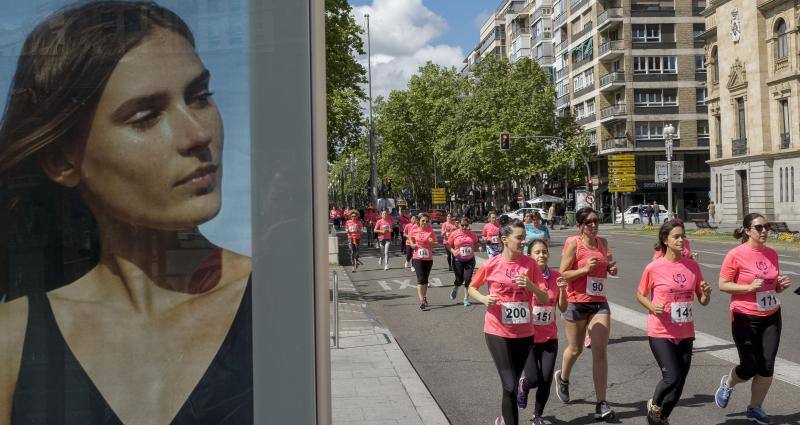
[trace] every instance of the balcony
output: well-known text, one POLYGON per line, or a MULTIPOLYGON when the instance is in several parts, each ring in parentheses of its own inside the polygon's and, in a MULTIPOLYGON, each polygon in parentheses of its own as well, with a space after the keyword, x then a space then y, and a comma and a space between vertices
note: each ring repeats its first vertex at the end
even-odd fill
POLYGON ((715 147, 716 147, 716 153, 715 158, 718 159, 722 158, 722 145, 719 143, 717 143, 715 147))
POLYGON ((567 49, 568 47, 569 42, 567 38, 565 37, 559 44, 555 46, 555 53, 558 54, 567 49))
POLYGON ((555 29, 559 28, 565 24, 566 24, 567 14, 566 12, 562 12, 554 19, 554 23, 553 28, 555 29))
POLYGON ((648 74, 638 73, 634 73, 633 77, 633 81, 637 82, 644 81, 648 82, 669 81, 677 81, 677 73, 654 73, 648 74))
MULTIPOLYGON (((635 144, 636 148, 651 149, 656 149, 665 150, 665 140, 662 138, 656 138, 654 139, 636 139, 635 144)), ((673 148, 680 147, 680 140, 677 138, 673 138, 673 148)))
POLYGON ((698 82, 707 82, 707 72, 704 68, 703 70, 697 69, 699 70, 695 70, 695 76, 694 80, 698 82))
POLYGON ((573 14, 580 10, 581 8, 587 4, 588 4, 588 0, 572 0, 570 4, 570 13, 573 14))
POLYGON ((780 136, 781 143, 780 144, 780 148, 783 149, 787 149, 791 147, 790 133, 781 133, 780 136))
POLYGON ((603 140, 601 144, 601 151, 605 151, 615 149, 625 149, 629 148, 628 141, 627 137, 622 136, 618 136, 620 137, 615 137, 603 140))
POLYGON ((552 8, 548 7, 541 7, 537 9, 536 10, 532 16, 531 22, 535 22, 544 16, 551 16, 553 12, 552 8))
POLYGON ((543 41, 548 41, 552 39, 552 32, 541 32, 541 33, 534 35, 532 39, 532 45, 535 45, 543 41))
POLYGON ((709 147, 710 145, 710 139, 708 135, 702 135, 698 134, 697 145, 699 147, 709 147))
POLYGON ((553 56, 549 55, 544 55, 533 59, 542 67, 549 66, 553 65, 554 61, 555 61, 553 56))
POLYGON ((784 71, 789 69, 789 62, 788 57, 782 57, 784 58, 779 58, 775 59, 774 64, 774 72, 777 73, 784 71))
POLYGON ((555 72, 555 81, 559 81, 564 78, 568 76, 569 72, 569 68, 565 64, 562 68, 555 72))
POLYGON ((573 97, 577 99, 578 98, 586 94, 593 92, 595 88, 595 85, 593 81, 592 83, 577 90, 575 90, 573 97))
POLYGON ((624 72, 620 71, 616 71, 602 76, 600 77, 599 88, 601 92, 605 91, 609 91, 615 89, 619 87, 623 87, 625 83, 625 77, 624 72))
POLYGON ((660 115, 677 114, 679 113, 679 109, 677 105, 659 106, 638 106, 638 105, 634 107, 634 114, 641 115, 660 115))
POLYGON ((599 50, 599 54, 598 59, 602 61, 605 60, 613 60, 623 55, 624 51, 623 47, 622 40, 610 40, 600 45, 599 50))
POLYGON ((586 125, 596 121, 596 115, 594 112, 586 115, 580 118, 576 118, 576 123, 579 125, 586 125))
POLYGON ((598 31, 604 31, 611 28, 616 27, 616 25, 622 22, 622 8, 612 8, 605 11, 598 16, 597 23, 598 31))
POLYGON ((617 104, 619 105, 614 105, 604 108, 600 112, 600 117, 602 122, 608 122, 613 121, 617 119, 625 119, 627 113, 627 109, 625 104, 617 104))
POLYGON ((677 43, 674 41, 648 42, 636 41, 632 41, 632 49, 674 49, 677 47, 677 43))
POLYGON ((557 108, 562 108, 560 107, 568 106, 570 102, 570 97, 568 93, 556 99, 556 104, 557 108))
POLYGON ((590 20, 582 29, 575 33, 573 33, 571 39, 573 42, 578 39, 582 36, 588 33, 592 30, 593 26, 592 22, 590 20))
POLYGON ((649 6, 645 6, 643 7, 632 7, 631 12, 631 17, 675 17, 675 9, 671 7, 649 6))
POLYGON ((574 61, 572 67, 573 71, 575 71, 579 68, 584 65, 592 62, 593 60, 593 56, 589 56, 577 61, 574 61))
POLYGON ((746 137, 741 139, 732 139, 731 143, 732 147, 732 156, 739 156, 746 155, 748 150, 747 147, 747 141, 746 137))

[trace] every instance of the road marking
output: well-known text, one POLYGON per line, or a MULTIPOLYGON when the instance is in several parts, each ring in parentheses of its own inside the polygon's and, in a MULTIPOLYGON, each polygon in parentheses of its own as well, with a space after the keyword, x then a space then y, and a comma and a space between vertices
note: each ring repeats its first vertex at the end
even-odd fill
MULTIPOLYGON (((738 353, 733 342, 708 334, 701 332, 696 332, 694 346, 694 351, 704 353, 726 361, 735 364, 739 363, 738 353)), ((614 303, 609 302, 612 312, 612 317, 614 320, 641 330, 646 331, 647 327, 647 315, 642 313, 614 303)), ((800 387, 800 364, 795 363, 781 358, 776 358, 775 365, 775 372, 774 377, 789 384, 800 387)))

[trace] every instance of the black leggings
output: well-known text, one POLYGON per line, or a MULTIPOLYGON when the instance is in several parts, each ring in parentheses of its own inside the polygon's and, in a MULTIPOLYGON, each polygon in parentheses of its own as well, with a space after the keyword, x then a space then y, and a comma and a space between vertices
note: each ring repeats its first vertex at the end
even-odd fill
POLYGON ((489 334, 485 334, 486 343, 498 371, 502 386, 502 400, 501 405, 503 418, 506 425, 518 425, 519 414, 516 399, 516 395, 519 378, 526 364, 533 338, 529 337, 521 338, 506 338, 489 334))
POLYGON ((474 270, 477 261, 473 258, 471 260, 464 262, 457 260, 453 259, 453 269, 455 277, 454 286, 457 287, 463 285, 466 287, 468 287, 471 281, 474 270))
POLYGON ((757 375, 764 377, 773 377, 775 360, 778 351, 782 327, 781 311, 778 311, 766 317, 733 313, 732 330, 733 338, 736 345, 740 360, 740 364, 735 368, 736 375, 741 379, 746 381, 757 375))
MULTIPOLYGON (((401 232, 400 237, 401 235, 401 253, 407 254, 406 253, 411 251, 409 247, 409 246, 406 245, 406 241, 407 239, 406 234, 401 232)), ((407 261, 410 261, 410 257, 407 257, 407 261)))
POLYGON ((554 376, 554 370, 555 364, 558 354, 558 340, 552 339, 545 342, 532 344, 529 348, 530 352, 527 358, 522 376, 523 380, 523 387, 527 390, 533 388, 537 388, 535 400, 534 414, 541 416, 549 397, 554 376))
POLYGON ((682 393, 691 364, 693 344, 694 338, 687 338, 674 342, 670 339, 649 337, 649 344, 652 352, 662 372, 662 379, 657 385, 653 397, 653 404, 662 408, 661 413, 662 417, 668 418, 670 414, 677 404, 682 393))
POLYGON ((452 253, 449 248, 445 248, 447 256, 447 261, 448 267, 454 267, 452 253))
POLYGON ((413 259, 412 262, 417 278, 417 285, 427 285, 429 277, 433 264, 433 260, 427 260, 413 259))
POLYGON ((406 261, 410 262, 412 261, 413 253, 413 249, 408 245, 404 245, 405 249, 406 261))

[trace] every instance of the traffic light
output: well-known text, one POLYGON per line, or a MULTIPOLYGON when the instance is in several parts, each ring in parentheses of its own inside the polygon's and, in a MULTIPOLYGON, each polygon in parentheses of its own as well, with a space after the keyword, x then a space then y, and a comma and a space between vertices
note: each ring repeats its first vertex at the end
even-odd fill
POLYGON ((508 133, 502 133, 500 139, 500 149, 503 150, 509 150, 510 148, 510 134, 508 133))
POLYGON ((591 178, 587 178, 586 181, 587 186, 592 187, 593 185, 593 180, 591 178))
POLYGON ((386 183, 387 190, 390 192, 392 191, 392 178, 387 178, 386 183))

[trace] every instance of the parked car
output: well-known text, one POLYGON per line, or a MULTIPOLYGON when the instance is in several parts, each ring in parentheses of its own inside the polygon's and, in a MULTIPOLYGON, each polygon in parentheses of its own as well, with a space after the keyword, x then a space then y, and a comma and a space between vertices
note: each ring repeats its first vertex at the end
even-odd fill
POLYGON ((543 219, 546 219, 547 215, 546 211, 540 208, 536 207, 524 207, 526 208, 521 208, 515 211, 503 214, 509 217, 509 218, 522 220, 526 214, 536 212, 538 212, 543 219))
MULTIPOLYGON (((628 207, 624 212, 625 222, 627 224, 639 224, 640 222, 639 209, 646 206, 641 204, 628 207)), ((668 217, 668 212, 664 206, 659 204, 658 222, 663 223, 668 217)), ((622 220, 622 215, 618 213, 616 216, 616 221, 619 222, 622 220)), ((647 222, 647 216, 643 214, 643 219, 647 222)), ((653 218, 655 219, 655 214, 653 218)))
POLYGON ((430 218, 431 224, 439 224, 445 221, 447 213, 443 210, 430 210, 426 213, 428 214, 430 218))

